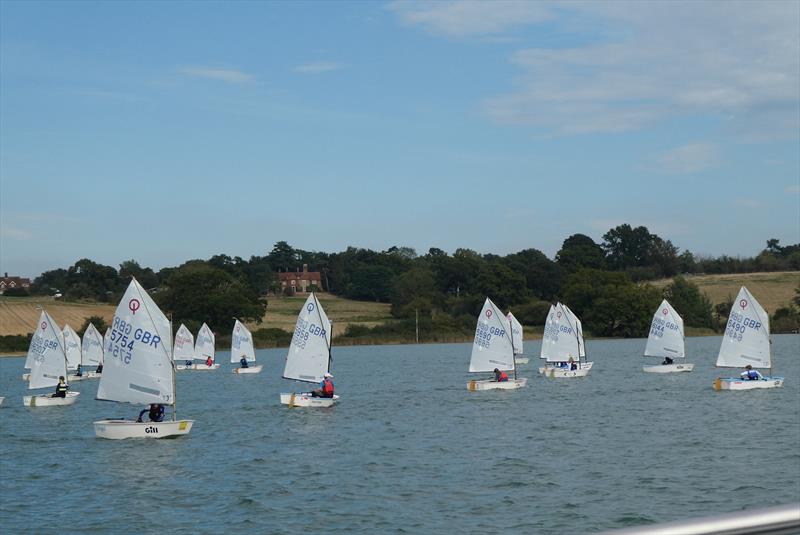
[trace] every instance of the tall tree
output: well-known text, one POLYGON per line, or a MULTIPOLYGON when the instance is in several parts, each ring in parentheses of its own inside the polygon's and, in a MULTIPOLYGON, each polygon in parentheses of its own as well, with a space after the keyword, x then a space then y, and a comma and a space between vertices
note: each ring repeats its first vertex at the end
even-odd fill
POLYGON ((601 269, 605 268, 605 254, 603 248, 599 245, 591 238, 583 234, 575 234, 564 240, 561 248, 556 255, 556 263, 568 273, 572 273, 582 268, 601 269))

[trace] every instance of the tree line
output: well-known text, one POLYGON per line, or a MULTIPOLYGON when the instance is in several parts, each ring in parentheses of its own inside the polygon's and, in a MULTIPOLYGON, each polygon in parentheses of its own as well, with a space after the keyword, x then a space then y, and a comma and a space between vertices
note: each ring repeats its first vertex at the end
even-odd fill
MULTIPOLYGON (((730 309, 725 303, 714 306, 696 286, 680 275, 702 273, 738 273, 800 269, 800 244, 782 247, 777 239, 767 240, 767 247, 753 258, 701 257, 680 249, 645 228, 623 224, 609 230, 600 243, 581 233, 567 237, 553 259, 533 248, 502 256, 460 248, 450 254, 435 247, 422 254, 409 247, 394 247, 381 251, 352 247, 337 253, 313 252, 294 248, 284 241, 277 242, 268 254, 245 259, 222 254, 155 271, 129 259, 117 269, 84 258, 68 268, 48 271, 35 278, 30 291, 35 295, 63 294, 65 299, 116 303, 134 275, 166 312, 195 331, 203 321, 215 328, 231 324, 233 317, 259 323, 268 305, 268 296, 283 292, 276 273, 299 270, 303 265, 321 273, 322 289, 346 298, 390 303, 395 325, 375 328, 381 330, 414 329, 418 322, 423 332, 470 333, 486 295, 500 307, 511 310, 524 325, 543 325, 551 302, 564 301, 581 317, 586 331, 596 336, 634 337, 647 335, 653 312, 663 298, 667 298, 684 318, 686 326, 718 330, 725 322, 730 309), (661 291, 646 281, 675 276, 673 282, 661 291)), ((799 303, 775 313, 782 329, 797 330, 799 303)), ((347 333, 353 337, 376 335, 359 327, 347 333)))

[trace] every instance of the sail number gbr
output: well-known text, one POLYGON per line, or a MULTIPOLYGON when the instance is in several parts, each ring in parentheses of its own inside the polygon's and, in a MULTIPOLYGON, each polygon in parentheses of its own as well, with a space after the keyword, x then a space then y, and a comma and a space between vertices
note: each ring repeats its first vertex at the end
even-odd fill
POLYGON ((137 342, 156 348, 161 341, 160 337, 140 328, 133 329, 132 324, 126 322, 118 317, 115 317, 113 323, 110 335, 111 343, 111 353, 115 358, 119 358, 123 363, 128 364, 131 362, 134 343, 137 342))
POLYGON ((476 331, 474 344, 488 349, 491 343, 492 336, 505 336, 505 331, 494 326, 489 326, 480 322, 479 321, 476 331))
POLYGON ((754 320, 735 311, 731 311, 729 319, 726 328, 725 335, 738 341, 742 341, 742 336, 748 327, 754 330, 759 330, 762 326, 761 322, 754 320))
POLYGON ((326 331, 323 327, 319 326, 312 322, 307 321, 301 318, 299 318, 294 332, 291 344, 301 349, 304 349, 311 335, 314 336, 326 337, 326 331))

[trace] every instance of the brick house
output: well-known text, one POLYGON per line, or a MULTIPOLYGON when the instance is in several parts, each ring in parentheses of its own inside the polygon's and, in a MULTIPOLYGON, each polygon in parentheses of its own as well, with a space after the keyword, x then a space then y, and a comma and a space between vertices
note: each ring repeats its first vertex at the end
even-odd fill
POLYGON ((9 277, 7 272, 0 280, 0 295, 4 294, 6 290, 14 288, 22 288, 28 290, 30 287, 31 283, 30 279, 22 277, 18 277, 14 276, 9 277))
POLYGON ((298 269, 294 272, 279 272, 278 277, 282 290, 286 290, 287 288, 291 288, 292 293, 305 293, 309 292, 312 285, 321 290, 322 289, 321 276, 320 272, 309 272, 307 264, 303 264, 302 272, 298 269))

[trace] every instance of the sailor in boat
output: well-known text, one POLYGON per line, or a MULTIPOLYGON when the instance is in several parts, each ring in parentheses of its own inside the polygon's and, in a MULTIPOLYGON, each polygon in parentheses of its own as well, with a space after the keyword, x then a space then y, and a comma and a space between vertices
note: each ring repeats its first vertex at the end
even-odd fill
POLYGON ((75 375, 80 378, 83 374, 83 369, 81 364, 78 364, 75 375))
POLYGON ((102 373, 103 365, 102 363, 98 364, 96 371, 97 374, 101 374, 102 373))
POLYGON ((673 359, 670 357, 668 356, 667 355, 662 363, 662 365, 669 365, 674 363, 673 359))
POLYGON ((159 404, 151 404, 149 409, 144 409, 140 412, 136 421, 140 423, 144 421, 142 419, 145 412, 148 412, 149 421, 154 422, 162 422, 164 418, 165 414, 165 410, 163 405, 159 404))
POLYGON ((572 357, 570 357, 567 364, 567 368, 572 371, 576 371, 578 367, 577 364, 572 357))
POLYGON ((494 380, 497 382, 507 382, 509 379, 507 374, 505 371, 501 371, 497 368, 496 367, 493 371, 495 376, 494 380))
POLYGON ((247 368, 249 367, 246 356, 243 354, 240 360, 240 367, 243 368, 247 368))
POLYGON ((56 386, 56 390, 52 397, 57 398, 65 398, 68 390, 68 385, 65 381, 64 376, 59 376, 59 381, 56 386))
POLYGON ((762 374, 758 371, 752 368, 752 366, 748 364, 745 369, 740 375, 744 380, 759 380, 763 378, 762 374))
POLYGON ((323 379, 320 384, 320 388, 316 390, 312 391, 312 397, 331 398, 335 397, 334 396, 334 384, 332 380, 333 376, 329 373, 325 373, 323 379))
POLYGON ((193 363, 192 360, 188 360, 188 358, 185 362, 185 366, 187 367, 191 367, 193 363))
POLYGON ((212 367, 213 365, 213 361, 211 357, 212 356, 207 356, 206 362, 206 366, 208 367, 212 367))

